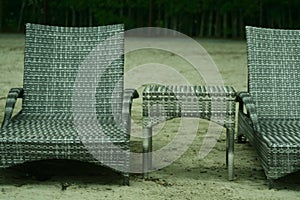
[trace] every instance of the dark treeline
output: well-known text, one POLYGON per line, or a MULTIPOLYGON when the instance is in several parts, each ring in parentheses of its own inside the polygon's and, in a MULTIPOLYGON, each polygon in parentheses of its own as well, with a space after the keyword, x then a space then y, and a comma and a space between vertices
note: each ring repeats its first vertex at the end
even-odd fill
POLYGON ((289 28, 298 29, 300 26, 300 17, 299 12, 300 4, 300 0, 187 0, 102 0, 0 0, 0 32, 22 32, 24 29, 24 24, 28 22, 67 26, 92 26, 119 23, 125 23, 126 29, 149 26, 163 27, 179 31, 191 36, 235 38, 244 36, 244 25, 251 25, 278 28, 289 28))

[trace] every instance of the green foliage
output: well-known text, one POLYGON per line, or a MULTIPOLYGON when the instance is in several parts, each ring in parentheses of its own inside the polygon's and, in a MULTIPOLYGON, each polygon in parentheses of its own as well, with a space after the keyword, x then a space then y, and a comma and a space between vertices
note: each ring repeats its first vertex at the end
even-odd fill
POLYGON ((0 13, 0 22, 2 31, 22 31, 25 23, 29 22, 53 25, 74 26, 92 26, 119 23, 125 23, 125 27, 129 29, 151 25, 174 29, 192 36, 197 36, 199 35, 209 37, 213 36, 234 37, 243 37, 244 33, 243 30, 245 25, 252 25, 279 28, 300 28, 300 18, 298 11, 300 4, 300 0, 195 0, 184 1, 180 0, 17 0, 11 1, 1 0, 3 9, 0 13))

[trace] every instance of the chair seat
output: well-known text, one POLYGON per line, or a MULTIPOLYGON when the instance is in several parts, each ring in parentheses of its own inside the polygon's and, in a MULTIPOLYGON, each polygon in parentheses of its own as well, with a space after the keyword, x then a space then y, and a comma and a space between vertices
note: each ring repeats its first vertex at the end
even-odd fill
POLYGON ((276 148, 299 148, 300 150, 300 120, 261 120, 260 123, 261 131, 261 135, 260 135, 269 147, 276 148))
POLYGON ((105 117, 94 119, 90 116, 84 115, 75 117, 70 114, 53 114, 49 115, 25 114, 20 114, 14 118, 5 128, 1 129, 0 142, 11 142, 20 143, 24 142, 61 143, 82 143, 112 142, 114 143, 125 142, 129 140, 126 133, 126 130, 117 124, 112 117, 105 117))
POLYGON ((111 123, 112 117, 98 119, 94 120, 89 116, 80 116, 74 117, 71 115, 61 114, 63 115, 47 115, 19 114, 11 120, 9 124, 0 130, 0 147, 2 160, 0 162, 0 167, 6 167, 28 161, 47 159, 68 159, 84 161, 96 163, 100 162, 110 166, 121 171, 127 170, 129 165, 128 159, 130 143, 129 136, 126 132, 115 123, 111 123))

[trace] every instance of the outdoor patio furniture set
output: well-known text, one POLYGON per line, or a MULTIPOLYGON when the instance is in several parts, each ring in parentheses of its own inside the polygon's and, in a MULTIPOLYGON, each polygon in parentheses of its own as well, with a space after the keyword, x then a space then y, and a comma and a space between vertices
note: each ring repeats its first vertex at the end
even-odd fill
MULTIPOLYGON (((0 167, 7 167, 26 162, 49 159, 69 159, 83 161, 107 166, 123 174, 125 184, 129 185, 130 156, 131 107, 133 99, 140 97, 135 89, 124 89, 124 29, 123 25, 114 25, 95 27, 60 27, 35 24, 26 24, 23 88, 12 88, 7 97, 4 118, 0 132, 0 167), (22 110, 13 116, 14 107, 18 98, 22 98, 22 110)), ((236 92, 231 86, 190 86, 148 85, 143 90, 143 170, 144 174, 152 170, 152 127, 164 121, 178 117, 202 118, 213 121, 226 128, 226 162, 228 169, 228 180, 234 180, 234 144, 236 113, 238 116, 238 142, 248 140, 256 149, 268 180, 272 181, 300 169, 300 72, 300 31, 246 27, 248 62, 248 92, 236 92), (240 105, 237 113, 236 103, 240 105)))

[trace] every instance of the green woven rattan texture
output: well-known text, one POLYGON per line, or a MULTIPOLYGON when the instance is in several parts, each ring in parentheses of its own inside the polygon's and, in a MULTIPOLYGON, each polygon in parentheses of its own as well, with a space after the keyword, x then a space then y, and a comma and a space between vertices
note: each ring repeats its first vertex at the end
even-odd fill
POLYGON ((166 120, 178 117, 190 117, 208 119, 225 126, 232 126, 235 122, 235 92, 232 87, 224 86, 177 86, 147 85, 143 92, 143 126, 150 127, 166 120))
POLYGON ((248 87, 250 96, 244 95, 245 99, 244 103, 248 109, 248 115, 244 115, 241 109, 239 112, 239 133, 245 134, 257 150, 267 177, 269 179, 276 179, 300 169, 300 136, 299 132, 300 126, 300 54, 300 30, 288 30, 272 29, 252 27, 246 27, 248 55, 248 87), (245 104, 247 98, 248 103, 245 104), (251 120, 247 117, 251 116, 251 120), (257 129, 254 132, 253 128, 257 129))
POLYGON ((300 65, 300 30, 265 29, 253 27, 247 27, 246 29, 248 57, 248 73, 249 91, 256 104, 257 112, 259 118, 274 119, 300 119, 300 75, 299 71, 300 65))
POLYGON ((0 166, 5 167, 24 162, 45 159, 73 159, 107 165, 117 170, 126 172, 129 168, 129 138, 128 127, 122 123, 123 84, 124 49, 123 25, 114 25, 95 27, 60 27, 31 24, 26 24, 26 35, 24 77, 24 90, 22 108, 22 112, 13 118, 6 126, 1 129, 0 144, 1 155, 0 166))
POLYGON ((118 84, 123 84, 123 36, 121 32, 123 25, 116 25, 97 27, 78 28, 46 26, 31 24, 27 24, 26 31, 25 63, 24 70, 24 92, 23 113, 72 113, 72 105, 78 102, 81 106, 81 112, 88 114, 95 111, 89 109, 90 104, 97 102, 96 106, 101 115, 106 114, 111 114, 112 108, 119 109, 115 112, 121 113, 121 109, 123 86, 118 84), (96 87, 97 101, 89 102, 94 98, 87 96, 94 93, 96 87), (116 105, 111 105, 111 101, 113 92, 119 94, 114 99, 116 105), (74 99, 74 92, 81 93, 75 97, 82 97, 74 99))

